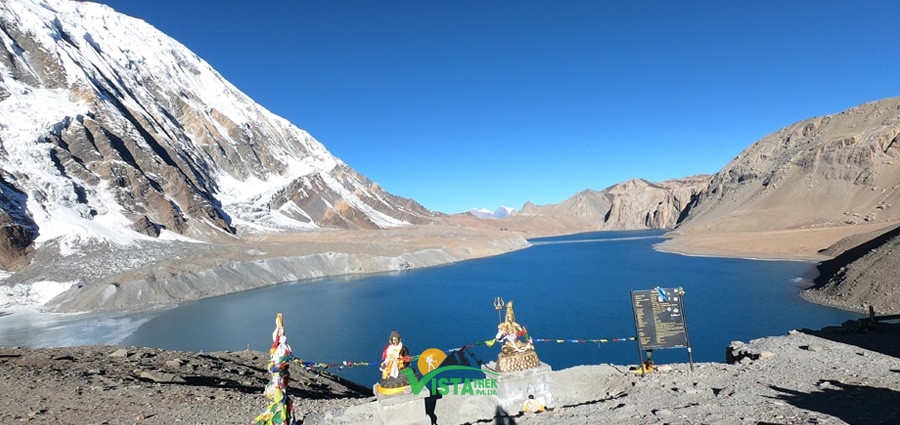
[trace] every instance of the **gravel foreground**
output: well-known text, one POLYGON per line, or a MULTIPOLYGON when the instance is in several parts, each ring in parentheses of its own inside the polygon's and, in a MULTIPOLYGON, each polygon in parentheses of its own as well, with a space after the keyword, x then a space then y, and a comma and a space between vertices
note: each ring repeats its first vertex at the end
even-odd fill
MULTIPOLYGON (((491 423, 552 424, 594 423, 663 424, 898 424, 900 415, 900 325, 882 323, 870 330, 864 321, 850 321, 841 326, 815 331, 805 330, 723 347, 733 363, 708 363, 659 365, 661 370, 640 377, 625 366, 603 365, 580 366, 553 372, 550 380, 555 407, 545 412, 498 416, 488 396, 446 396, 433 400, 433 414, 438 424, 491 423)), ((194 353, 144 348, 109 346, 82 346, 61 348, 0 348, 0 424, 30 422, 69 424, 249 424, 265 406, 262 390, 268 378, 265 369, 268 354, 255 351, 194 353)), ((375 423, 375 418, 362 414, 374 401, 370 388, 326 374, 321 375, 292 366, 291 388, 298 416, 310 424, 330 417, 334 423, 375 423)))

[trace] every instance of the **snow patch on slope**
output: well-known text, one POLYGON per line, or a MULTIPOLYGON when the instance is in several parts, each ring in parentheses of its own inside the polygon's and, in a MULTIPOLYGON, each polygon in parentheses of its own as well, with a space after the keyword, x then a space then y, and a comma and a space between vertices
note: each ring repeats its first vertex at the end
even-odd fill
POLYGON ((0 309, 7 310, 35 310, 44 305, 58 295, 64 292, 78 283, 76 282, 62 282, 40 281, 27 284, 17 284, 9 286, 0 286, 0 309))

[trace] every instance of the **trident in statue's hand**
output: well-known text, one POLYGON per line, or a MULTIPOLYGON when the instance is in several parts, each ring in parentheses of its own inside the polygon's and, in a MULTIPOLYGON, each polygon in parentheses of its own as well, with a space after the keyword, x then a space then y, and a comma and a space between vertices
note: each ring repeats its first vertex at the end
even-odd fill
POLYGON ((495 309, 498 313, 498 323, 502 322, 501 318, 501 314, 500 312, 502 309, 504 305, 504 301, 500 296, 496 297, 493 304, 495 309))

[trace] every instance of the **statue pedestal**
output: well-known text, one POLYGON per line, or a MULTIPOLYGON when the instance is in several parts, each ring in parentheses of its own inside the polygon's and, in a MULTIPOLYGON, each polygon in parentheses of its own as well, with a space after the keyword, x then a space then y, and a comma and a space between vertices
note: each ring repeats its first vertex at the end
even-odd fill
POLYGON ((522 371, 534 368, 538 368, 541 364, 541 363, 535 351, 530 350, 522 352, 515 352, 508 354, 499 354, 496 366, 496 371, 502 373, 522 371))
POLYGON ((376 384, 372 391, 376 395, 375 412, 375 416, 380 424, 389 425, 397 424, 400 425, 431 425, 431 420, 426 413, 425 404, 425 399, 429 396, 428 388, 423 388, 421 392, 417 395, 413 394, 409 386, 405 387, 404 391, 398 394, 386 395, 378 391, 378 384, 376 384))
MULTIPOLYGON (((520 371, 500 373, 496 379, 497 388, 496 395, 498 405, 509 415, 515 415, 522 411, 524 406, 530 395, 538 402, 549 408, 554 406, 550 389, 550 374, 552 370, 548 364, 541 362, 540 366, 520 371)), ((488 366, 496 366, 493 361, 488 366)))

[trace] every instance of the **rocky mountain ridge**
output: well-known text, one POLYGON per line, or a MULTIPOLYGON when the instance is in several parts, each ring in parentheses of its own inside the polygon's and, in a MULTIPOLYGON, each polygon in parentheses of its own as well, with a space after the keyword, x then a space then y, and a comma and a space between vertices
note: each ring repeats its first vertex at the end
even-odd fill
POLYGON ((900 101, 900 97, 867 103, 833 115, 812 118, 790 125, 755 142, 713 176, 708 186, 694 201, 690 212, 678 228, 681 233, 704 232, 731 232, 749 230, 801 229, 850 226, 866 223, 889 223, 900 219, 900 101))
POLYGON ((0 57, 0 224, 0 267, 8 270, 24 267, 35 248, 53 239, 73 250, 87 240, 126 241, 183 237, 210 241, 256 231, 385 228, 428 221, 437 215, 413 201, 392 195, 336 158, 312 136, 252 101, 188 49, 139 19, 124 16, 101 4, 63 0, 25 0, 0 4, 0 41, 4 53, 0 57))
POLYGON ((815 288, 803 295, 811 300, 852 310, 865 311, 871 305, 880 313, 900 313, 900 286, 893 277, 900 261, 894 228, 900 223, 900 96, 868 103, 831 115, 807 119, 786 127, 755 142, 712 177, 708 187, 693 200, 684 219, 674 233, 686 239, 711 235, 732 235, 751 232, 769 235, 770 244, 786 244, 791 242, 777 236, 796 239, 794 231, 824 235, 819 252, 835 258, 819 265, 815 288))
POLYGON ((611 186, 599 191, 587 189, 557 204, 541 205, 527 203, 518 211, 517 216, 524 217, 544 216, 549 217, 567 217, 583 221, 592 230, 672 229, 678 224, 697 194, 706 189, 710 176, 704 175, 698 175, 656 183, 641 179, 631 179, 611 186))
POLYGON ((309 134, 252 101, 188 49, 141 20, 125 16, 101 4, 63 0, 24 0, 0 3, 0 243, 0 308, 22 308, 19 302, 56 296, 45 308, 61 311, 145 308, 306 278, 403 270, 504 253, 529 245, 519 233, 498 234, 477 223, 459 223, 410 199, 394 196, 334 156, 309 134), (54 294, 41 292, 46 286, 70 289, 54 294))
POLYGON ((821 264, 817 287, 804 295, 811 300, 852 310, 865 311, 871 304, 881 313, 900 313, 900 286, 890 277, 900 265, 898 251, 890 232, 900 221, 900 98, 889 98, 864 104, 836 114, 807 119, 781 129, 755 142, 713 176, 701 175, 657 184, 638 179, 629 180, 600 191, 586 190, 555 205, 524 205, 516 217, 565 217, 583 222, 592 230, 674 229, 667 235, 673 239, 659 244, 659 249, 696 254, 776 258, 790 251, 797 258, 808 259, 818 252, 822 258, 838 257, 821 264), (734 247, 735 243, 760 246, 754 251, 744 247, 734 247))

